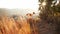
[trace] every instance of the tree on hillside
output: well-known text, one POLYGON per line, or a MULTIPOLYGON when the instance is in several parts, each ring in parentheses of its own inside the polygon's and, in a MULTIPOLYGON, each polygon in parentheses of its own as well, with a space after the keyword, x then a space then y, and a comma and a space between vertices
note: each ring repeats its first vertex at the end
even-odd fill
MULTIPOLYGON (((60 34, 59 31, 60 33, 60 26, 59 28, 60 24, 60 0, 39 0, 39 8, 40 14, 39 15, 41 16, 39 16, 42 21, 44 21, 43 23, 47 24, 45 22, 46 21, 47 22, 49 26, 47 27, 49 27, 48 30, 50 33, 49 34, 60 34), (54 29, 55 29, 55 30, 54 31, 54 29), (53 33, 53 32, 54 32, 55 33, 53 33)), ((49 33, 47 33, 45 31, 43 31, 47 34, 49 33)), ((46 28, 45 25, 44 27, 46 28)), ((42 24, 42 23, 41 22, 41 24, 42 24)))

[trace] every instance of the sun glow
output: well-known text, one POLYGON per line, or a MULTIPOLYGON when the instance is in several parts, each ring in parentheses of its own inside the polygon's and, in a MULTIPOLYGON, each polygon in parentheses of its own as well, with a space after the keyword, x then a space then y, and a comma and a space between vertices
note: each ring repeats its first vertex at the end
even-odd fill
POLYGON ((46 2, 43 2, 42 5, 45 6, 46 4, 46 2))
POLYGON ((34 10, 38 10, 38 0, 0 0, 0 8, 5 8, 12 9, 17 8, 21 9, 25 9, 29 8, 34 10))

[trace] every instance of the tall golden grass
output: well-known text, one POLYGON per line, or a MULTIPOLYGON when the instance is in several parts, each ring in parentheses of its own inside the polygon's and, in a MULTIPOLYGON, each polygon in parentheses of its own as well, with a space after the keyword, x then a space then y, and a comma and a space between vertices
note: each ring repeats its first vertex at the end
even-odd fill
POLYGON ((0 34, 30 34, 31 33, 30 30, 30 26, 26 19, 20 16, 19 16, 17 20, 13 19, 15 18, 4 16, 0 16, 0 34))

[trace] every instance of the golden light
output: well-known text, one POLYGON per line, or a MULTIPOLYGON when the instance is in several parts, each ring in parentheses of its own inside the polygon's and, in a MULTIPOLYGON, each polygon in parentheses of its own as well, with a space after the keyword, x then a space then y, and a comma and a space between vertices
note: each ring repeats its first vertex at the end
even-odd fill
POLYGON ((46 4, 46 2, 43 2, 42 5, 45 6, 46 4))
MULTIPOLYGON (((0 8, 4 8, 11 9, 20 9, 18 10, 23 9, 22 14, 24 13, 25 15, 27 13, 38 12, 38 6, 39 8, 38 4, 38 0, 24 0, 26 1, 22 0, 0 0, 0 8), (26 11, 26 9, 27 9, 27 10, 26 11), (34 11, 33 12, 33 10, 34 10, 34 11)), ((16 13, 19 14, 20 14, 21 11, 9 11, 9 13, 16 14, 16 13), (14 12, 14 13, 13 13, 13 12, 14 12)))

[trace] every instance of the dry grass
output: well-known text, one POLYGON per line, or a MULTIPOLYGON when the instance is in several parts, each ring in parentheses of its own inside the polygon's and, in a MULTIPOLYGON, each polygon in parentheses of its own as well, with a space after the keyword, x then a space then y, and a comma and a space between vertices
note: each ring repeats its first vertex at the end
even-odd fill
POLYGON ((15 20, 11 17, 12 18, 5 16, 1 16, 0 19, 0 34, 30 34, 30 26, 26 19, 24 19, 24 18, 19 16, 17 20, 15 20))

